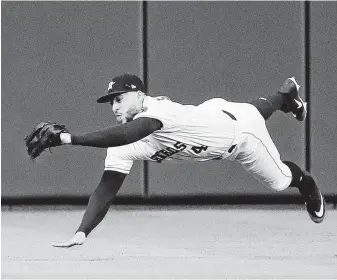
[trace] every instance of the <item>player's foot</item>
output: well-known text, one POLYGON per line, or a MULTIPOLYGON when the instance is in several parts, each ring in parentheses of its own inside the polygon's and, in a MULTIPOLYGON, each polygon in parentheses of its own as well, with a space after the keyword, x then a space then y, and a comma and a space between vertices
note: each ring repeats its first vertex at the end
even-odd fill
POLYGON ((303 175, 302 180, 299 187, 299 190, 303 198, 304 198, 307 211, 311 219, 316 223, 320 223, 324 220, 325 214, 326 203, 324 198, 322 194, 318 188, 311 174, 306 171, 302 171, 303 175))
POLYGON ((295 77, 291 77, 293 78, 287 78, 278 91, 278 92, 283 94, 286 98, 286 102, 285 106, 282 107, 281 110, 287 113, 288 112, 292 112, 292 113, 297 120, 302 121, 306 118, 307 112, 307 103, 303 101, 299 95, 298 90, 299 92, 300 85, 296 82, 295 77))

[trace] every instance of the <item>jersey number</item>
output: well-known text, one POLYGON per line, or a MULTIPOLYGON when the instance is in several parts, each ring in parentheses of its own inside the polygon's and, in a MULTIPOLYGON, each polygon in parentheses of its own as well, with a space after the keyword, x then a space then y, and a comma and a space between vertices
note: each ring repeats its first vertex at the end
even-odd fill
POLYGON ((191 148, 193 152, 197 153, 195 154, 199 154, 203 151, 206 151, 208 147, 209 146, 205 146, 203 145, 199 147, 198 146, 194 146, 191 148))

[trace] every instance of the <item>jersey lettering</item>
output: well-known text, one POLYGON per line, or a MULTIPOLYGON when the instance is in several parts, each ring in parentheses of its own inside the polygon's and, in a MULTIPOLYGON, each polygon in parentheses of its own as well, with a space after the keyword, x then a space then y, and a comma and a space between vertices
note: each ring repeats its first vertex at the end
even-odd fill
POLYGON ((159 163, 163 161, 161 160, 163 160, 167 157, 163 157, 158 154, 158 152, 156 152, 152 157, 151 155, 151 159, 159 163))
POLYGON ((163 153, 167 156, 168 156, 168 157, 173 155, 178 152, 179 152, 179 151, 169 147, 161 151, 163 153))
MULTIPOLYGON (((184 150, 187 148, 187 145, 178 141, 173 145, 176 149, 170 147, 157 151, 152 157, 151 155, 151 159, 158 162, 159 163, 163 161, 164 159, 184 150)), ((201 145, 203 146, 192 146, 191 150, 197 154, 199 154, 203 151, 206 151, 208 148, 208 146, 207 146, 201 145)))
POLYGON ((152 157, 151 155, 151 159, 158 162, 159 163, 161 162, 168 157, 169 157, 179 152, 184 150, 187 147, 186 144, 182 143, 178 141, 178 142, 175 143, 174 146, 176 149, 169 147, 156 152, 152 157))
POLYGON ((187 148, 186 144, 182 143, 178 141, 174 144, 174 147, 178 149, 180 151, 182 151, 187 148))

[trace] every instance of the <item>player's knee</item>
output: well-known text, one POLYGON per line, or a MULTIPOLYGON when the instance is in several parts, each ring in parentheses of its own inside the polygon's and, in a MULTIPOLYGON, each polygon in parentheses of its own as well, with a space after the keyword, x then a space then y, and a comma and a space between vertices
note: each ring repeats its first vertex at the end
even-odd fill
POLYGON ((272 187, 275 191, 279 192, 283 191, 288 188, 289 184, 290 186, 290 181, 289 183, 285 183, 283 182, 281 183, 276 183, 272 185, 272 187))
POLYGON ((290 177, 284 177, 284 178, 270 182, 268 185, 268 187, 278 192, 284 191, 284 190, 288 188, 291 182, 292 178, 290 177))
POLYGON ((282 191, 288 188, 291 184, 293 180, 293 176, 291 171, 289 167, 285 163, 281 163, 279 166, 279 167, 281 171, 277 177, 272 181, 271 188, 278 192, 282 191))
POLYGON ((296 186, 297 185, 300 183, 303 173, 300 167, 294 163, 289 161, 283 161, 284 164, 290 169, 292 176, 292 180, 291 184, 296 186))

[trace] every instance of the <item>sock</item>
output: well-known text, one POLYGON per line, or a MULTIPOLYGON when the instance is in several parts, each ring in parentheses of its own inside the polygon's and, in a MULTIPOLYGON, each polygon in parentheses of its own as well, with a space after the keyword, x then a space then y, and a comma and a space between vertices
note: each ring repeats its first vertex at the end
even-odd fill
POLYGON ((292 174, 292 181, 289 187, 295 187, 300 188, 302 185, 303 180, 305 176, 304 176, 303 172, 299 166, 292 162, 288 161, 283 161, 283 163, 287 165, 289 168, 292 174))
POLYGON ((272 114, 276 111, 284 108, 285 99, 283 94, 281 93, 277 93, 274 95, 266 97, 262 97, 258 99, 251 102, 251 104, 255 106, 259 111, 265 120, 269 119, 272 114))
POLYGON ((301 194, 303 194, 308 195, 313 193, 316 187, 316 184, 313 178, 308 172, 304 171, 303 172, 303 177, 299 185, 298 184, 298 188, 301 194))

